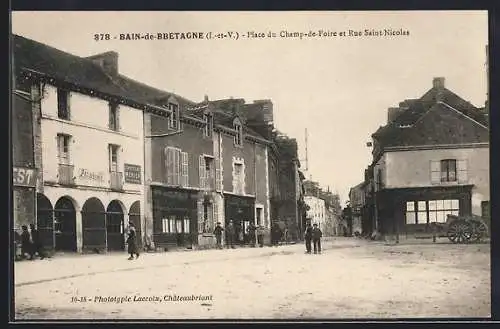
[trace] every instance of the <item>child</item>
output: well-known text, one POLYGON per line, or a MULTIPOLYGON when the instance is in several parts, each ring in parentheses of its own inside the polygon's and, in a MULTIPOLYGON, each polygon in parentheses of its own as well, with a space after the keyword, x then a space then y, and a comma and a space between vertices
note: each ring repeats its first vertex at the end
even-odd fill
POLYGON ((321 243, 322 231, 319 229, 318 224, 314 223, 316 224, 313 225, 312 234, 314 249, 314 254, 321 253, 321 243))

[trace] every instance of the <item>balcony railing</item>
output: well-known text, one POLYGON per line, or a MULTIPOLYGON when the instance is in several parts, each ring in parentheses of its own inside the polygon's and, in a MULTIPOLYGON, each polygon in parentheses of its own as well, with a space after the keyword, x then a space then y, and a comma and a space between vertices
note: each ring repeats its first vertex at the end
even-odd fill
POLYGON ((74 183, 74 167, 73 165, 65 164, 59 164, 58 171, 58 180, 59 184, 64 185, 73 185, 74 183))
POLYGON ((210 176, 206 177, 201 178, 201 180, 200 184, 202 189, 209 190, 214 190, 215 188, 215 178, 210 176))
POLYGON ((119 172, 110 172, 110 185, 111 189, 116 190, 123 190, 123 173, 119 172))

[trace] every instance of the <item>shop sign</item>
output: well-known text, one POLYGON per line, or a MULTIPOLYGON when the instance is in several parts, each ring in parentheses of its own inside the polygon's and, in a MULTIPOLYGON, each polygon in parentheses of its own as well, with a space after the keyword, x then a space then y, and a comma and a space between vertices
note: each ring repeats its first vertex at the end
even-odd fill
POLYGON ((124 171, 125 181, 126 183, 135 184, 140 184, 142 183, 141 178, 141 166, 137 165, 129 164, 124 164, 124 171))
POLYGON ((36 171, 34 168, 14 167, 13 168, 13 184, 14 186, 18 186, 35 187, 36 185, 36 171))

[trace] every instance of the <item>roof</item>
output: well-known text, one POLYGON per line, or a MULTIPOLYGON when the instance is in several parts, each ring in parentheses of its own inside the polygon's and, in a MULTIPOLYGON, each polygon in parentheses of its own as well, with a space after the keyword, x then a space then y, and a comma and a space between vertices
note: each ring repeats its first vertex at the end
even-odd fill
POLYGON ((170 97, 174 95, 180 104, 181 109, 196 103, 175 94, 155 88, 120 74, 114 75, 108 74, 98 65, 90 59, 96 56, 82 57, 71 54, 36 41, 17 35, 13 35, 13 48, 15 59, 16 69, 30 69, 47 75, 57 80, 63 81, 87 88, 127 99, 131 99, 142 104, 153 104, 160 105, 170 97))
MULTIPOLYGON (((419 128, 414 126, 431 111, 435 111, 437 108, 447 111, 454 110, 463 115, 461 119, 466 118, 481 126, 488 126, 488 119, 484 112, 446 88, 438 88, 434 87, 427 91, 420 99, 408 99, 400 103, 401 113, 393 119, 393 121, 379 128, 372 136, 382 147, 393 146, 424 145, 431 142, 436 144, 446 140, 452 143, 452 138, 446 138, 439 133, 434 121, 433 129, 427 129, 427 136, 422 136, 422 131, 418 131, 419 128), (439 139, 436 135, 440 135, 439 139)), ((461 142, 456 137, 455 143, 461 142)), ((478 139, 484 139, 483 137, 478 139)))

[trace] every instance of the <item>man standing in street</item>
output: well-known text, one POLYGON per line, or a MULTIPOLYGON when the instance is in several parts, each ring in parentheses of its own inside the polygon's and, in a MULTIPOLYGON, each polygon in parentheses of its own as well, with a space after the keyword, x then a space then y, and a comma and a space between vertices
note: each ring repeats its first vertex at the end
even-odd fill
POLYGON ((218 249, 222 249, 222 232, 225 230, 222 227, 220 222, 217 222, 217 224, 214 230, 214 235, 215 233, 217 247, 218 249))
POLYGON ((43 249, 43 244, 40 237, 39 232, 36 228, 34 224, 30 224, 31 237, 33 244, 33 254, 38 253, 40 259, 44 259, 45 257, 45 253, 43 249))
POLYGON ((306 252, 306 253, 310 254, 311 252, 311 247, 312 233, 312 229, 310 221, 308 221, 306 226, 305 233, 306 252))
POLYGON ((312 231, 312 236, 314 248, 314 254, 321 253, 321 242, 322 232, 318 226, 319 225, 315 223, 313 228, 312 231))
POLYGON ((233 223, 233 220, 230 220, 228 225, 226 229, 226 236, 228 243, 228 248, 230 248, 234 249, 235 247, 234 248, 235 231, 235 227, 233 223))

